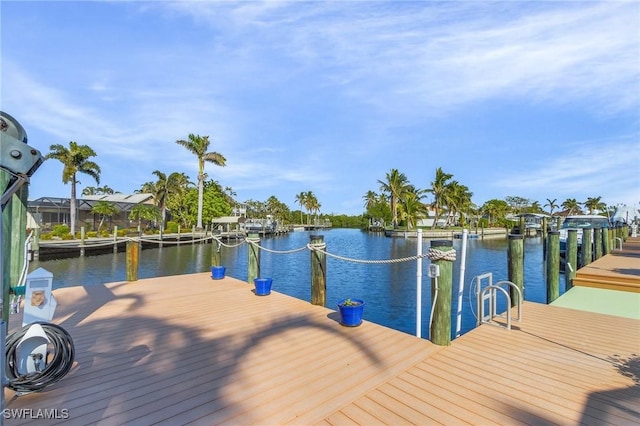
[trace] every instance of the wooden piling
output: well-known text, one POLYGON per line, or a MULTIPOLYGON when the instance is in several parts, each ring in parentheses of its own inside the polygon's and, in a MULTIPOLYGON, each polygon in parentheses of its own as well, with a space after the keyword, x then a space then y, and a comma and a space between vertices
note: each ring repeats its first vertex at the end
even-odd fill
POLYGON ((526 225, 524 216, 520 216, 519 221, 519 234, 521 235, 525 235, 526 231, 526 225))
POLYGON ((113 229, 113 252, 114 254, 118 252, 118 242, 117 238, 118 234, 118 227, 116 224, 113 229))
POLYGON ((582 233, 581 250, 581 268, 591 263, 593 259, 592 256, 592 242, 593 238, 592 236, 593 232, 593 228, 585 228, 582 233))
POLYGON ((33 259, 39 259, 40 239, 41 230, 38 226, 34 231, 34 237, 31 249, 32 249, 33 255, 33 259))
POLYGON ((602 228, 594 228, 594 239, 593 243, 594 249, 594 260, 596 260, 602 257, 602 228))
MULTIPOLYGON (((512 282, 523 292, 524 288, 523 284, 524 278, 524 235, 510 234, 508 237, 508 280, 512 282)), ((513 307, 518 305, 518 293, 513 287, 509 286, 509 290, 511 301, 511 306, 513 307)))
POLYGON ((86 230, 84 226, 83 225, 80 229, 81 236, 80 247, 80 255, 82 258, 85 254, 85 244, 86 234, 86 230))
MULTIPOLYGON (((432 301, 435 300, 435 305, 432 314, 432 322, 430 326, 430 339, 432 343, 443 346, 449 346, 451 343, 451 319, 452 297, 452 279, 453 261, 445 259, 435 259, 430 256, 431 264, 438 266, 439 272, 439 276, 431 278, 431 293, 432 301)), ((430 248, 446 253, 454 250, 452 241, 448 240, 432 240, 430 248)))
POLYGON ((559 266, 560 262, 559 249, 559 231, 552 231, 548 233, 547 244, 547 265, 546 269, 547 295, 547 303, 551 303, 560 296, 559 291, 559 266))
POLYGON ((260 277, 260 249, 256 246, 261 242, 258 234, 253 233, 248 235, 247 241, 249 241, 248 248, 248 282, 250 285, 254 285, 254 279, 260 277))
MULTIPOLYGON (((310 250, 311 268, 311 304, 326 307, 326 258, 325 254, 317 250, 310 250)), ((324 249, 326 248, 324 244, 323 235, 310 235, 310 245, 313 246, 324 249)))
POLYGON ((127 281, 138 281, 139 254, 140 250, 139 246, 139 242, 133 241, 127 241, 126 246, 126 273, 127 281))
POLYGON ((214 266, 222 266, 221 261, 221 244, 219 241, 213 240, 212 253, 212 261, 211 265, 214 266))
POLYGON ((566 247, 565 254, 565 270, 566 290, 571 289, 573 280, 574 279, 579 268, 578 261, 577 229, 569 229, 567 233, 566 247))
POLYGON ((603 254, 606 255, 611 253, 611 230, 608 228, 603 228, 603 254))

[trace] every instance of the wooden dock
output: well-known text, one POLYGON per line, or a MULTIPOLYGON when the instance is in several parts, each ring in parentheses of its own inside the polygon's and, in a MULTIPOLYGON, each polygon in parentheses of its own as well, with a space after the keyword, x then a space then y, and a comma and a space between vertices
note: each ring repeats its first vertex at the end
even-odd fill
POLYGON ((610 254, 600 258, 580 269, 576 272, 576 276, 573 281, 573 285, 633 292, 640 293, 640 237, 630 238, 624 244, 621 249, 614 249, 610 254))
MULTIPOLYGON (((355 329, 339 326, 337 312, 275 292, 265 297, 257 297, 247 283, 231 278, 213 281, 208 273, 195 274, 54 290, 58 305, 54 322, 65 328, 74 338, 77 354, 74 369, 63 379, 43 392, 16 397, 6 389, 6 409, 47 409, 68 410, 69 419, 26 420, 6 419, 6 424, 141 425, 161 424, 172 425, 358 425, 434 425, 640 425, 640 320, 525 302, 522 322, 509 331, 497 325, 483 325, 453 341, 447 348, 367 321, 355 329)), ((14 329, 21 324, 20 315, 12 315, 9 327, 14 329)))

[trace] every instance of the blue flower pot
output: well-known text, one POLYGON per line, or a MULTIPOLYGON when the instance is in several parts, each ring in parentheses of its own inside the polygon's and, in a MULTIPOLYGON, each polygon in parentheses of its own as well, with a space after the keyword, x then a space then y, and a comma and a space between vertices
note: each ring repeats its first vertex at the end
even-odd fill
POLYGON ((225 276, 226 267, 222 266, 212 266, 211 269, 211 276, 213 280, 223 279, 225 276))
POLYGON ((258 278, 254 279, 255 290, 255 294, 259 296, 265 296, 270 294, 271 290, 272 282, 272 278, 258 278))
POLYGON ((362 322, 363 311, 365 303, 364 300, 359 299, 344 299, 339 302, 338 306, 341 318, 340 323, 344 326, 351 327, 359 326, 362 322), (349 300, 353 303, 350 305, 345 304, 347 300, 349 300))

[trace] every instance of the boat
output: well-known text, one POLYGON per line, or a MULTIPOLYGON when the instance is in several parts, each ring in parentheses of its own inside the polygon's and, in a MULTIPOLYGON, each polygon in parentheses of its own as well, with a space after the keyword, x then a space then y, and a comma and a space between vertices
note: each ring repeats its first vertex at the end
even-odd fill
POLYGON ((580 252, 582 241, 583 231, 586 229, 593 233, 593 229, 608 228, 611 226, 608 217, 597 215, 573 215, 571 216, 567 216, 561 226, 559 238, 560 242, 560 257, 564 259, 566 252, 566 243, 569 229, 577 229, 577 237, 578 251, 580 252))

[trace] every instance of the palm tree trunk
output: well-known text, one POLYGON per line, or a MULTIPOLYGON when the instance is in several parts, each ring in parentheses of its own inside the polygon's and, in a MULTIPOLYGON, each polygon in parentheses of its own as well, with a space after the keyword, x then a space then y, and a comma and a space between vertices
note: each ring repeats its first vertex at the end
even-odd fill
POLYGON ((200 230, 202 229, 202 225, 203 195, 203 181, 204 177, 203 174, 199 174, 198 179, 198 208, 197 223, 196 227, 199 231, 200 230))
POLYGON ((76 180, 74 175, 72 179, 71 187, 70 210, 70 232, 75 240, 76 218, 76 180))

